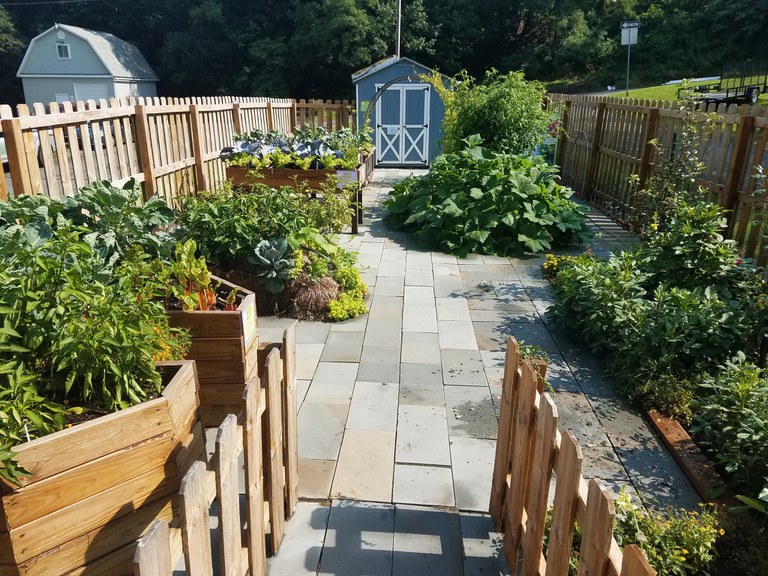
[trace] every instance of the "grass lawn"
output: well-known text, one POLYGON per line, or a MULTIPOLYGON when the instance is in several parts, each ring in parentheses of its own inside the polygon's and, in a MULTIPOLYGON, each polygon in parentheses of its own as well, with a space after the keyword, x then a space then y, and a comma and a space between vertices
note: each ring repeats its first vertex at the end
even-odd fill
MULTIPOLYGON (((662 85, 636 89, 629 90, 629 98, 635 98, 659 100, 677 100, 677 91, 680 85, 662 85)), ((761 105, 768 105, 768 93, 760 95, 758 102, 761 105)), ((619 90, 610 94, 619 97, 625 97, 625 90, 619 90)), ((699 84, 707 84, 713 82, 703 82, 699 84)))

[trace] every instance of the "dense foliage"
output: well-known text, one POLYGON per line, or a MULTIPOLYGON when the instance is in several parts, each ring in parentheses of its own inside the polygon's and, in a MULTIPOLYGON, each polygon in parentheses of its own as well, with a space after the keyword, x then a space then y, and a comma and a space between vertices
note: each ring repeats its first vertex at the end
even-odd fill
POLYGON ((573 192, 555 182, 556 170, 539 159, 493 152, 482 147, 480 138, 476 136, 466 139, 466 147, 457 153, 441 155, 433 163, 427 176, 409 178, 399 183, 384 203, 387 213, 385 219, 390 227, 410 231, 423 246, 463 256, 471 252, 486 254, 511 255, 525 251, 538 252, 556 245, 577 244, 589 237, 583 209, 569 199, 573 192))
MULTIPOLYGON (((343 320, 365 312, 364 298, 368 291, 354 265, 355 256, 339 247, 334 236, 349 223, 351 211, 349 197, 338 192, 330 181, 320 202, 291 187, 271 188, 257 184, 249 191, 242 192, 224 189, 212 194, 203 194, 187 200, 179 222, 186 230, 183 235, 194 236, 201 253, 211 263, 224 270, 234 270, 253 275, 270 294, 282 294, 281 300, 273 302, 281 311, 300 316, 343 320), (312 302, 301 300, 309 291, 318 295, 312 302), (305 293, 297 298, 297 292, 305 293)), ((260 307, 271 301, 267 295, 259 299, 260 307)))
POLYGON ((541 83, 526 81, 522 72, 501 75, 494 69, 486 72, 483 82, 478 83, 464 71, 445 86, 441 76, 436 73, 429 77, 430 82, 438 93, 445 106, 445 114, 442 124, 443 135, 442 144, 446 152, 459 152, 465 145, 464 140, 476 133, 481 137, 486 148, 494 151, 515 154, 531 153, 543 139, 551 119, 542 106, 545 90, 541 83))
POLYGON ((86 411, 109 412, 141 402, 159 391, 161 380, 154 361, 182 358, 188 345, 186 333, 169 327, 164 305, 172 275, 161 259, 152 260, 149 252, 166 253, 166 234, 153 232, 156 226, 167 224, 172 213, 160 202, 150 201, 143 208, 136 205, 138 191, 130 185, 124 189, 114 189, 101 182, 64 201, 22 196, 0 204, 0 416, 0 476, 9 481, 21 473, 12 462, 11 447, 21 441, 62 429, 70 416, 86 411))
MULTIPOLYGON (((217 0, 180 0, 171 4, 148 0, 114 0, 98 11, 88 2, 60 2, 37 5, 17 1, 0 9, 0 70, 6 71, 0 102, 13 104, 21 100, 21 82, 14 76, 29 40, 56 21, 109 32, 137 45, 161 78, 160 94, 172 96, 231 94, 331 98, 353 98, 350 73, 395 52, 396 3, 389 0, 299 0, 289 3, 272 0, 246 0, 235 4, 217 0)), ((766 58, 768 54, 763 38, 768 22, 763 0, 671 0, 661 3, 618 0, 548 2, 495 0, 410 0, 403 2, 402 53, 450 75, 464 69, 479 77, 488 69, 523 70, 529 78, 566 81, 604 88, 607 84, 622 85, 626 63, 626 48, 620 45, 619 22, 634 19, 641 21, 640 45, 632 51, 632 79, 641 82, 661 82, 676 78, 718 74, 722 61, 766 58), (705 38, 707 50, 700 49, 705 38)))
POLYGON ((255 169, 276 168, 313 169, 335 170, 333 169, 353 170, 361 163, 363 155, 373 151, 369 131, 354 132, 348 128, 330 132, 320 127, 309 127, 296 131, 291 137, 276 131, 266 133, 256 130, 248 134, 235 136, 235 146, 226 148, 221 152, 221 158, 230 165, 255 169))
MULTIPOLYGON (((614 503, 616 514, 613 535, 620 547, 635 544, 640 547, 649 563, 659 576, 693 576, 706 573, 706 568, 715 556, 714 546, 716 539, 725 532, 718 528, 718 519, 712 511, 705 507, 699 512, 668 508, 662 510, 648 509, 631 497, 623 487, 614 503)), ((577 576, 583 534, 578 523, 575 528, 569 567, 569 575, 577 576)), ((552 511, 548 511, 545 543, 545 552, 549 542, 549 527, 552 511)))

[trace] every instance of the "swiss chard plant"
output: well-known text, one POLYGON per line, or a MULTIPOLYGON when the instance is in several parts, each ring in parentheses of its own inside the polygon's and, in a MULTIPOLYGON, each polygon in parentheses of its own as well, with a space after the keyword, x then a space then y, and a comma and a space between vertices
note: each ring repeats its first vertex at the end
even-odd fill
POLYGON ((462 256, 472 253, 510 255, 547 250, 554 246, 583 243, 591 236, 586 224, 585 210, 569 199, 573 192, 555 181, 556 169, 538 159, 493 152, 481 146, 482 142, 478 135, 466 139, 464 149, 456 153, 438 156, 426 176, 407 179, 396 186, 384 203, 387 212, 385 219, 390 227, 410 231, 423 246, 462 256))

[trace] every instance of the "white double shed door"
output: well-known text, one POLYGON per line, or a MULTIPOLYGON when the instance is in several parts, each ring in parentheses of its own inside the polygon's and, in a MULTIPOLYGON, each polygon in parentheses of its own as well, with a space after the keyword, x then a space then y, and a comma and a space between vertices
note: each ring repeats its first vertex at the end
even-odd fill
MULTIPOLYGON (((408 84, 396 84, 386 89, 382 94, 376 106, 376 129, 375 133, 376 163, 383 166, 428 166, 429 131, 431 87, 427 84, 408 84)), ((383 84, 376 84, 376 90, 380 89, 383 84)))

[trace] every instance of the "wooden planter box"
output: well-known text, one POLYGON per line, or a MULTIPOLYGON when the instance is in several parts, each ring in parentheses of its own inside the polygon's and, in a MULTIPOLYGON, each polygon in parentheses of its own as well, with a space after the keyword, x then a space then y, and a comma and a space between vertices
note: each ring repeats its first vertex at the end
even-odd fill
POLYGON ((352 234, 357 234, 363 220, 362 189, 367 174, 365 161, 353 170, 326 170, 310 169, 306 170, 285 168, 267 169, 259 172, 262 177, 254 180, 248 175, 252 170, 248 168, 226 166, 226 178, 232 181, 234 188, 250 186, 254 182, 274 188, 282 186, 293 186, 297 183, 305 183, 309 190, 320 190, 330 176, 336 176, 341 183, 348 184, 355 183, 356 187, 351 226, 352 234))
POLYGON ((201 415, 204 425, 218 427, 228 413, 239 414, 245 382, 257 372, 258 333, 255 295, 251 292, 214 276, 213 279, 222 283, 220 290, 227 293, 234 289, 238 289, 237 310, 233 311, 166 311, 171 326, 189 329, 192 338, 191 345, 187 358, 196 362, 200 388, 201 415))
POLYGON ((0 576, 58 576, 77 569, 77 574, 102 575, 132 574, 131 560, 136 541, 155 519, 170 520, 177 511, 177 496, 181 479, 194 460, 205 459, 204 433, 199 417, 198 389, 194 362, 157 363, 167 384, 159 397, 130 408, 95 419, 15 447, 16 460, 33 475, 22 479, 23 487, 13 488, 1 482, 2 510, 0 517, 0 576))

